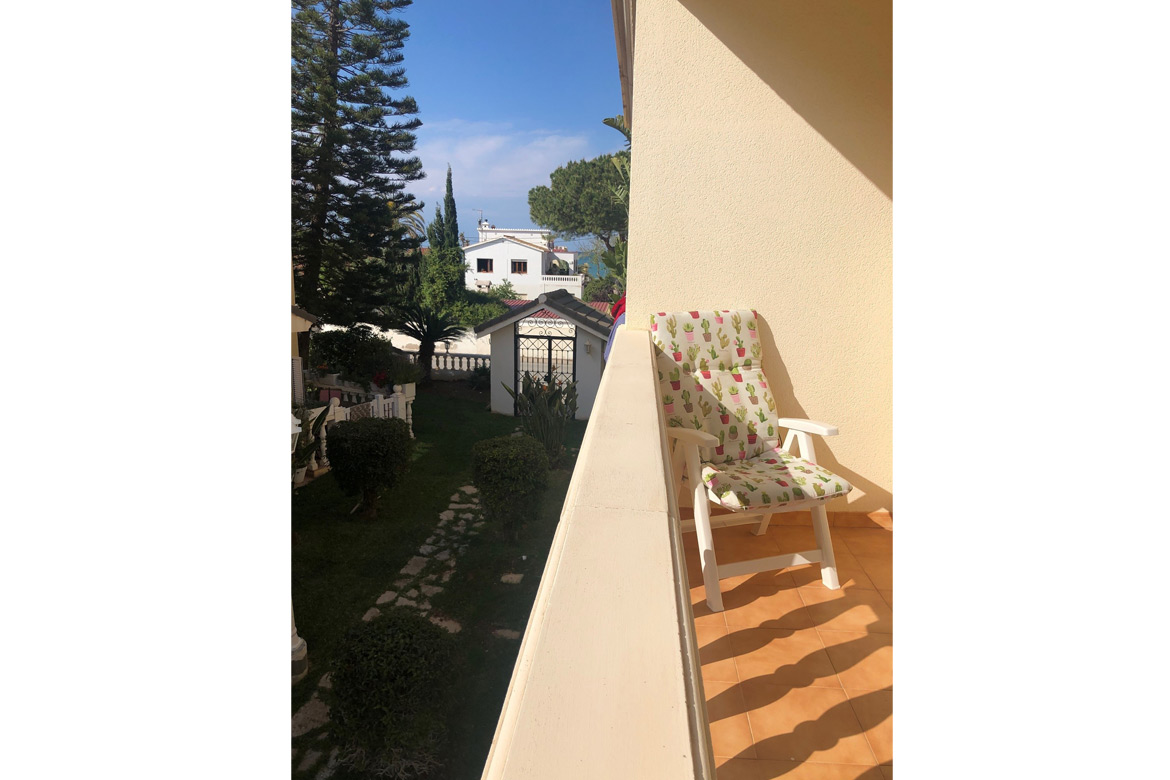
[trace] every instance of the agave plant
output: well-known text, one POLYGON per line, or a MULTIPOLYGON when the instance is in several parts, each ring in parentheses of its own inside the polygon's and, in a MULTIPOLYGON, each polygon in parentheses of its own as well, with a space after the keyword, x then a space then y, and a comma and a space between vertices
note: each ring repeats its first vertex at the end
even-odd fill
POLYGON ((292 454, 292 465, 294 470, 307 466, 317 451, 320 432, 325 420, 329 407, 325 406, 318 409, 311 410, 304 408, 297 408, 294 413, 300 420, 302 432, 297 438, 295 450, 292 454))
POLYGON ((516 402, 516 409, 524 432, 534 437, 544 445, 551 465, 555 466, 564 453, 563 440, 567 422, 575 418, 578 407, 576 381, 565 383, 545 383, 537 380, 528 372, 524 372, 519 392, 502 383, 505 389, 516 402))

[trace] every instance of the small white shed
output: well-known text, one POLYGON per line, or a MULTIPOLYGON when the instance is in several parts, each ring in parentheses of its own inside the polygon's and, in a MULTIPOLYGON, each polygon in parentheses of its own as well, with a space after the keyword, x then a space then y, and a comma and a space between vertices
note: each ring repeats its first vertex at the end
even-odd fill
POLYGON ((511 416, 515 414, 514 401, 503 385, 516 389, 525 371, 545 381, 576 381, 578 396, 577 419, 588 419, 599 387, 603 364, 603 356, 613 320, 606 311, 581 301, 565 290, 555 290, 538 296, 475 328, 476 337, 489 336, 491 355, 491 411, 511 416))

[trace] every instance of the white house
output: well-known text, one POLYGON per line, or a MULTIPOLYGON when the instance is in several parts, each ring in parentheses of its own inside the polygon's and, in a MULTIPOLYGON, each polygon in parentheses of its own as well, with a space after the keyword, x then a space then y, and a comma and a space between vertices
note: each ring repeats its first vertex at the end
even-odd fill
POLYGON ((509 281, 519 297, 532 300, 542 293, 564 289, 577 298, 581 297, 583 289, 583 278, 577 271, 576 261, 577 253, 554 245, 551 236, 545 231, 537 229, 499 229, 481 220, 478 227, 478 242, 462 248, 469 269, 466 275, 467 289, 484 290, 509 281), (567 273, 557 273, 557 266, 567 269, 567 273))

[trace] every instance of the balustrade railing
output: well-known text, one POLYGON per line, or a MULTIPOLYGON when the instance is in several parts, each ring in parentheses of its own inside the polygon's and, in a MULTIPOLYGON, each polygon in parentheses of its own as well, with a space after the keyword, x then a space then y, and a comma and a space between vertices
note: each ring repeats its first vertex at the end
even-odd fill
MULTIPOLYGON (((473 370, 480 368, 490 368, 491 356, 486 354, 473 354, 436 352, 432 357, 432 371, 446 371, 469 375, 473 370)), ((407 352, 410 362, 418 363, 418 352, 407 352)))

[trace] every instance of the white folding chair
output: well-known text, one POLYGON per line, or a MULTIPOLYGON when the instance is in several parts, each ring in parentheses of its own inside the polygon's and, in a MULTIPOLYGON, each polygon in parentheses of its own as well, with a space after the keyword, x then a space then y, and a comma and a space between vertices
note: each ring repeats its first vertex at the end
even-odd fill
POLYGON ((694 519, 683 523, 683 530, 696 530, 707 603, 714 612, 724 610, 718 581, 731 577, 818 562, 825 587, 839 588, 825 505, 831 499, 847 494, 853 486, 817 464, 812 435, 836 436, 836 427, 813 421, 777 417, 775 401, 762 368, 756 313, 752 310, 694 311, 653 314, 651 323, 662 402, 672 445, 672 475, 678 491, 692 491, 694 519), (755 535, 765 534, 773 514, 810 509, 817 549, 725 564, 717 564, 709 503, 726 510, 716 518, 722 526, 756 523, 755 535))

